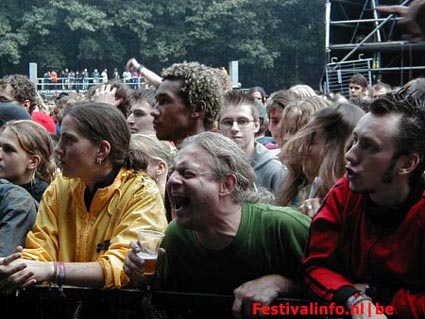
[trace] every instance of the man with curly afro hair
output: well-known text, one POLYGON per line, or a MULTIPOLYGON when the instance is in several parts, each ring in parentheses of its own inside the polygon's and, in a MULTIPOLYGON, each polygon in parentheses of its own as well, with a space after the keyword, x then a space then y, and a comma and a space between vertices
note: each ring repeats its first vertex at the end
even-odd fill
POLYGON ((163 79, 156 92, 156 104, 152 112, 154 128, 158 139, 172 141, 177 146, 187 137, 206 131, 213 129, 214 124, 218 118, 223 100, 223 89, 220 81, 216 74, 216 71, 212 68, 196 62, 175 63, 161 73, 163 79))

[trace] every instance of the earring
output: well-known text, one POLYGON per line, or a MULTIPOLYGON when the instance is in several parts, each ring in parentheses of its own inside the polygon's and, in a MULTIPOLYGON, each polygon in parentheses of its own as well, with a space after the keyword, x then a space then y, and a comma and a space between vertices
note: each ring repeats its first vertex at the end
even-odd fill
POLYGON ((101 163, 102 165, 102 159, 103 158, 99 157, 96 159, 96 163, 100 165, 101 163))

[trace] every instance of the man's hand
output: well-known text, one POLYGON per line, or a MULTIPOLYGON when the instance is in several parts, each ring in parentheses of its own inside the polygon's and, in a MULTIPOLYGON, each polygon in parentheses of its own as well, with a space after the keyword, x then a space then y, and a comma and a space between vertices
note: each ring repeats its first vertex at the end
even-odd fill
POLYGON ((412 35, 411 40, 413 42, 417 42, 425 40, 425 30, 418 23, 418 17, 421 16, 421 17, 425 15, 425 0, 415 0, 408 6, 395 5, 385 6, 380 6, 376 7, 376 10, 381 13, 390 14, 398 14, 402 19, 398 22, 406 27, 412 35))
POLYGON ((264 305, 268 305, 282 293, 287 294, 291 293, 296 285, 294 282, 281 276, 276 274, 267 275, 251 281, 246 282, 234 290, 235 300, 232 309, 234 316, 238 319, 241 315, 241 310, 249 316, 251 309, 252 302, 258 302, 264 305))
POLYGON ((129 59, 126 65, 126 70, 127 70, 131 71, 136 70, 140 67, 140 63, 134 58, 129 59))
POLYGON ((6 257, 0 258, 0 291, 7 294, 11 293, 15 291, 21 287, 26 287, 34 284, 38 281, 34 278, 34 274, 33 269, 28 267, 31 261, 22 259, 21 258, 22 247, 18 246, 13 254, 6 257))
POLYGON ((298 208, 300 212, 312 218, 315 216, 319 209, 321 204, 320 201, 320 199, 315 197, 316 198, 311 198, 304 200, 298 208))
MULTIPOLYGON (((137 255, 141 250, 140 244, 136 241, 132 241, 130 244, 130 249, 125 259, 123 267, 124 271, 130 279, 132 283, 138 285, 142 285, 146 284, 150 280, 151 280, 153 276, 144 275, 144 270, 145 272, 144 266, 145 260, 137 255)), ((159 252, 158 258, 165 254, 165 250, 160 247, 159 252)), ((159 261, 158 259, 157 265, 159 261)))
POLYGON ((96 89, 94 94, 91 98, 92 102, 104 103, 112 105, 116 107, 122 103, 122 99, 116 99, 116 94, 117 88, 113 87, 109 84, 105 84, 107 85, 102 85, 96 89))

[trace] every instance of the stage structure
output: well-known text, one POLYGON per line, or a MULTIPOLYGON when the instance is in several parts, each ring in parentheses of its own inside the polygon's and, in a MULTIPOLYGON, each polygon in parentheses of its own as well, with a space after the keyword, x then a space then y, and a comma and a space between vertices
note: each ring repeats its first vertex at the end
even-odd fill
POLYGON ((397 23, 401 18, 395 15, 382 15, 373 9, 379 5, 407 5, 412 1, 406 0, 326 0, 326 35, 325 39, 326 53, 326 63, 325 70, 321 85, 324 92, 339 92, 348 97, 348 80, 354 73, 361 73, 367 77, 371 85, 381 81, 389 84, 394 87, 398 87, 412 79, 421 76, 425 76, 425 42, 413 43, 409 42, 409 35, 403 26, 397 23))

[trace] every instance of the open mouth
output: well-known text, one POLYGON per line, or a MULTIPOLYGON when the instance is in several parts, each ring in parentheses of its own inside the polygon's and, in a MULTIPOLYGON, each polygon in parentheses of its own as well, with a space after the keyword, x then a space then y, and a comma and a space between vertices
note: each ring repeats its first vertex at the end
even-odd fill
POLYGON ((346 169, 346 173, 348 178, 353 178, 356 174, 352 169, 347 167, 346 169))
POLYGON ((190 198, 188 197, 182 196, 178 195, 180 196, 174 196, 172 197, 172 201, 174 205, 175 212, 177 213, 180 211, 181 211, 190 205, 190 198))

